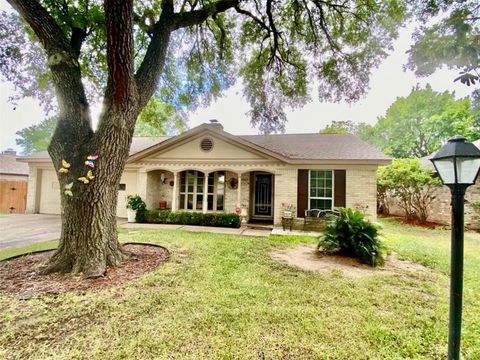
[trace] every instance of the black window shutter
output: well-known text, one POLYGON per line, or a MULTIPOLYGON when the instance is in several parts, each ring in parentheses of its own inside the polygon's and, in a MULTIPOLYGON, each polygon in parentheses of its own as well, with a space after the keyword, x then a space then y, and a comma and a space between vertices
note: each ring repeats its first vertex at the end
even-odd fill
POLYGON ((298 169, 297 196, 297 216, 302 218, 305 216, 305 212, 308 208, 308 193, 309 189, 308 180, 308 170, 304 169, 298 169))
POLYGON ((346 170, 334 170, 334 207, 345 207, 346 205, 346 170))

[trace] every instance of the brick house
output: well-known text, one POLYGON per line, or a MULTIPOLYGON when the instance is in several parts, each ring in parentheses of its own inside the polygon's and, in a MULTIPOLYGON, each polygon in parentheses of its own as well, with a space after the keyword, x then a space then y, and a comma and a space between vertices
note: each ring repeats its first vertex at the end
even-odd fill
MULTIPOLYGON (((235 212, 238 207, 247 220, 258 220, 280 224, 285 204, 293 204, 300 219, 308 208, 330 209, 340 206, 364 209, 374 221, 376 217, 376 172, 378 165, 390 164, 390 158, 351 134, 292 134, 235 136, 224 131, 220 123, 213 121, 196 127, 177 136, 157 138, 133 137, 129 158, 119 185, 117 212, 119 217, 126 217, 125 199, 128 194, 138 194, 146 201, 148 209, 156 209, 162 205, 173 210, 208 212, 235 212)), ((46 152, 24 158, 30 167, 29 189, 27 213, 60 213, 60 192, 57 175, 46 152)))

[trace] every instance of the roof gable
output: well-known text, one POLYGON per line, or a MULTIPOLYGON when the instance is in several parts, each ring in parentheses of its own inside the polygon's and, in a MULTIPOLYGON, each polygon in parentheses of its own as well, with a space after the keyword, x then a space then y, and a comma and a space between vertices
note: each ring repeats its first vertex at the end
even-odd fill
POLYGON ((128 161, 130 163, 145 159, 146 160, 172 159, 179 160, 185 159, 196 160, 228 160, 232 159, 237 160, 286 160, 282 155, 259 146, 240 137, 234 136, 220 129, 217 125, 203 124, 168 140, 150 147, 131 156, 128 161), (211 151, 201 151, 200 142, 205 138, 210 138, 213 142, 213 147, 211 151))

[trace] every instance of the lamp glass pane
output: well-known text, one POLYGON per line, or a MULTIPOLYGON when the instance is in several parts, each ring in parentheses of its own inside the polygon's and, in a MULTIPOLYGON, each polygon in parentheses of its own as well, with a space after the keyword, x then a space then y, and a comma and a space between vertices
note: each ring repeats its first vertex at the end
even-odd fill
POLYGON ((457 158, 457 164, 458 184, 473 184, 474 181, 479 169, 480 165, 480 159, 472 158, 457 158))
POLYGON ((455 178, 454 165, 453 158, 448 158, 450 159, 442 159, 434 160, 435 166, 443 183, 446 184, 454 184, 455 182, 455 178))

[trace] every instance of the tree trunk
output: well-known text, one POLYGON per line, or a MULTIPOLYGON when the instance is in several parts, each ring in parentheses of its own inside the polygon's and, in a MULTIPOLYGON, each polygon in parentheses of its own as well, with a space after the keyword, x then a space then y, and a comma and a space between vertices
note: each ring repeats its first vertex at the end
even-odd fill
POLYGON ((83 273, 87 277, 98 277, 104 274, 108 266, 119 266, 129 256, 118 242, 117 227, 117 206, 118 186, 128 155, 133 132, 132 118, 136 118, 137 112, 135 105, 129 106, 127 101, 125 108, 120 111, 107 111, 103 117, 96 133, 86 139, 79 139, 75 142, 70 138, 67 143, 62 132, 56 132, 49 150, 56 169, 60 170, 63 159, 72 164, 67 174, 58 173, 58 177, 60 184, 62 211, 62 228, 59 247, 44 268, 44 273, 59 272, 83 273), (88 155, 98 155, 98 159, 94 161, 95 167, 91 169, 85 165, 88 155), (95 177, 86 184, 78 179, 87 175, 89 169, 95 177), (65 187, 72 183, 72 196, 65 194, 65 187), (70 144, 68 148, 62 147, 66 143, 70 144))
POLYGON ((116 216, 117 188, 109 184, 100 184, 94 181, 91 185, 78 185, 82 186, 89 186, 92 190, 102 192, 102 198, 93 202, 88 191, 80 195, 80 191, 76 191, 71 199, 62 194, 63 213, 62 218, 62 229, 59 247, 47 264, 44 273, 59 272, 83 273, 87 277, 98 277, 104 274, 107 266, 119 266, 128 256, 118 242, 116 216))

